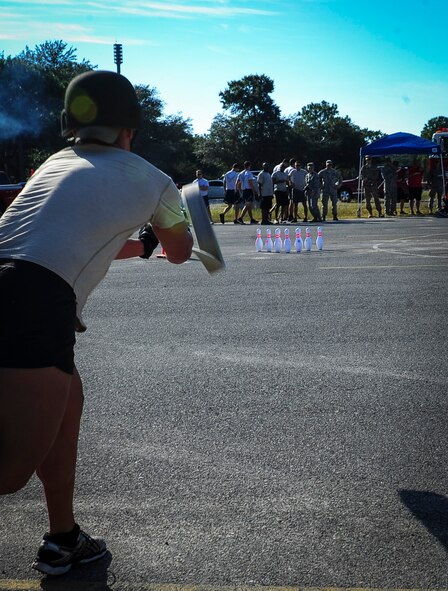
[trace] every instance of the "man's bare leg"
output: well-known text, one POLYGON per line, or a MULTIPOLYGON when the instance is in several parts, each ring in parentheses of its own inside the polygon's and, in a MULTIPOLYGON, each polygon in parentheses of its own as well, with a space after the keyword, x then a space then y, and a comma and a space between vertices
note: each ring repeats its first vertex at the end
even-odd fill
POLYGON ((75 368, 64 416, 58 433, 53 445, 45 459, 37 470, 37 475, 43 484, 46 498, 50 526, 49 533, 52 534, 70 532, 75 524, 73 509, 73 496, 74 490, 78 440, 84 398, 82 384, 79 374, 75 368))
POLYGON ((66 409, 72 376, 54 367, 47 368, 25 369, 0 368, 0 494, 14 493, 24 487, 35 471, 42 463, 51 449, 59 433, 66 409))

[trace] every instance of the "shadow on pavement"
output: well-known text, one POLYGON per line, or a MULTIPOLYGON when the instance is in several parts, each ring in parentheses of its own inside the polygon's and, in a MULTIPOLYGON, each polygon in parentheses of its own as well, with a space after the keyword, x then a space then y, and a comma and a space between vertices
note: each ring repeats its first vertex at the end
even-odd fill
POLYGON ((114 591, 114 585, 116 581, 115 575, 109 569, 112 559, 112 555, 108 552, 102 559, 91 564, 82 565, 78 567, 74 567, 67 574, 55 577, 47 576, 40 581, 41 589, 47 591, 70 591, 71 589, 78 591, 114 591))
POLYGON ((444 547, 448 552, 448 498, 442 495, 426 491, 406 490, 399 490, 400 499, 403 503, 417 519, 419 519, 428 530, 444 547))

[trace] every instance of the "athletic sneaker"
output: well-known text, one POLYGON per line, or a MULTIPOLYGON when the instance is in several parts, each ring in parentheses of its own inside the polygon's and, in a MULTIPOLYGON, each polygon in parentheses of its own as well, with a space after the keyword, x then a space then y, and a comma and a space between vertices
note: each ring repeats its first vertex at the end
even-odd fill
POLYGON ((32 565, 32 568, 46 574, 53 575, 60 575, 69 571, 73 565, 90 563, 101 558, 106 554, 107 550, 106 544, 104 540, 91 537, 80 529, 75 546, 66 546, 53 542, 49 533, 45 534, 38 551, 37 556, 32 565))

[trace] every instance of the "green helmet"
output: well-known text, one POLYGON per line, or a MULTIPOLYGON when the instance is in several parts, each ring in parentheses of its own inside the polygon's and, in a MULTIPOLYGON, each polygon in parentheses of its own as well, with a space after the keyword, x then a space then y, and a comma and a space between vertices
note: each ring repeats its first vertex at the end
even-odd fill
POLYGON ((63 110, 61 114, 61 130, 63 138, 71 135, 72 130, 95 126, 105 127, 138 129, 141 125, 142 120, 141 109, 134 88, 127 78, 117 73, 109 71, 90 71, 79 75, 70 82, 66 90, 63 110))

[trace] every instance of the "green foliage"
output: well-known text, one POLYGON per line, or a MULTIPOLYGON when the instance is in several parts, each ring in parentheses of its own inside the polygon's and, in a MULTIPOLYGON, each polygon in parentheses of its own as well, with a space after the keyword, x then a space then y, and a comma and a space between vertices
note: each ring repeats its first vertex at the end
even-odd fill
POLYGON ((265 75, 248 75, 239 80, 229 82, 227 89, 219 93, 220 99, 224 109, 229 110, 231 114, 250 120, 261 120, 266 117, 273 118, 280 118, 280 112, 270 95, 274 90, 274 81, 265 75))
POLYGON ((135 152, 162 170, 176 181, 182 180, 187 172, 193 177, 196 165, 193 150, 194 141, 190 122, 178 115, 163 117, 163 103, 159 97, 157 89, 138 84, 135 89, 143 111, 143 125, 138 134, 133 147, 135 152))
POLYGON ((52 155, 52 151, 36 148, 32 148, 29 152, 27 160, 29 166, 27 175, 31 176, 32 173, 52 155))
POLYGON ((36 147, 43 153, 52 153, 65 145, 60 135, 59 119, 62 108, 65 88, 74 75, 93 68, 88 61, 77 63, 75 50, 69 47, 62 41, 44 42, 32 50, 28 48, 15 57, 1 55, 0 64, 0 98, 2 106, 2 113, 0 119, 0 156, 3 152, 3 166, 9 169, 12 175, 18 178, 25 178, 28 169, 35 168, 36 163, 32 154, 36 147))
POLYGON ((201 148, 203 166, 211 168, 227 169, 233 162, 251 161, 253 168, 260 168, 263 161, 270 161, 274 162, 280 147, 284 143, 288 128, 288 122, 281 117, 280 110, 270 95, 274 89, 274 83, 270 78, 264 75, 251 75, 229 83, 227 89, 219 93, 223 107, 229 114, 219 114, 214 118, 209 132, 203 139, 203 144, 201 148))
MULTIPOLYGON (((202 136, 194 136, 191 121, 179 115, 165 115, 163 103, 156 88, 144 85, 136 85, 136 92, 143 110, 143 126, 136 138, 134 150, 171 176, 176 181, 184 182, 193 179, 197 166, 204 167, 208 178, 221 175, 235 162, 250 160, 254 169, 260 168, 264 160, 274 165, 285 157, 297 157, 303 161, 314 160, 319 167, 329 157, 347 175, 357 168, 360 147, 382 136, 382 132, 359 128, 347 117, 339 114, 337 105, 324 101, 307 105, 290 118, 284 117, 272 97, 275 82, 266 75, 247 75, 239 80, 230 81, 225 89, 218 94, 224 111, 215 116, 208 132, 202 136)), ((28 170, 37 168, 47 156, 66 145, 60 134, 59 120, 66 86, 76 74, 96 68, 87 60, 77 61, 76 49, 59 40, 46 42, 32 49, 28 47, 15 57, 0 55, 0 98, 2 106, 0 117, 0 166, 17 178, 25 179, 28 170)), ((430 137, 437 127, 448 126, 448 118, 439 117, 429 121, 424 130, 430 137)))
POLYGON ((306 106, 292 118, 292 132, 290 136, 290 150, 296 154, 303 161, 314 161, 317 168, 323 167, 326 159, 331 159, 342 172, 344 176, 351 176, 356 169, 359 157, 359 151, 360 147, 382 136, 382 132, 374 132, 360 128, 352 122, 349 117, 340 116, 337 105, 323 101, 319 103, 312 103, 306 106))
POLYGON ((438 130, 444 128, 448 129, 448 116, 439 116, 429 119, 428 121, 424 126, 421 132, 421 136, 427 139, 431 140, 434 133, 438 130))
POLYGON ((202 137, 197 139, 195 152, 198 160, 203 168, 207 169, 207 174, 214 176, 219 176, 228 170, 234 162, 241 162, 245 160, 245 146, 240 139, 240 125, 237 117, 232 117, 222 114, 218 114, 214 119, 208 134, 202 137))

